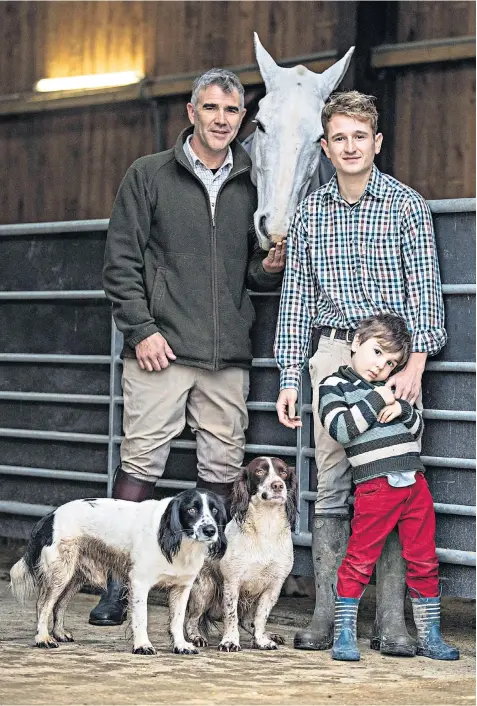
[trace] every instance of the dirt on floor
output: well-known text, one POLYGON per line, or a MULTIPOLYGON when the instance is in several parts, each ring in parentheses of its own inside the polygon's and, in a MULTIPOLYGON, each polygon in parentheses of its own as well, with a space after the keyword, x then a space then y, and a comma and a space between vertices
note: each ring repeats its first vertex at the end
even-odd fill
POLYGON ((129 626, 101 628, 88 625, 88 613, 97 604, 97 596, 79 593, 70 604, 66 622, 76 638, 74 643, 60 645, 59 649, 43 650, 34 647, 35 621, 35 603, 20 608, 9 592, 7 564, 3 560, 0 567, 0 702, 3 706, 55 704, 107 705, 126 704, 248 705, 285 704, 394 705, 475 704, 475 602, 455 599, 443 599, 442 627, 445 638, 460 648, 461 658, 458 662, 435 661, 423 657, 407 658, 386 657, 368 649, 374 611, 374 589, 369 587, 360 607, 359 628, 360 663, 333 662, 329 652, 305 652, 292 649, 295 628, 305 625, 314 607, 309 599, 281 598, 273 612, 269 624, 271 632, 280 632, 286 639, 286 645, 275 652, 263 652, 250 649, 250 637, 242 635, 242 653, 226 654, 216 651, 220 633, 213 632, 209 648, 202 648, 200 655, 183 656, 170 654, 167 631, 167 611, 162 594, 153 592, 149 607, 149 636, 159 653, 154 656, 133 655, 129 626))

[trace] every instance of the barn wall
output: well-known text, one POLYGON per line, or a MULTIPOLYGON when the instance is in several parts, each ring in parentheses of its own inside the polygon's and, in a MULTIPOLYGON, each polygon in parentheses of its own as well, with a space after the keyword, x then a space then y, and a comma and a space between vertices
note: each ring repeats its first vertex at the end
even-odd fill
MULTIPOLYGON (((238 66, 254 63, 252 33, 256 29, 267 49, 278 59, 337 49, 340 56, 353 43, 359 44, 371 17, 378 17, 382 31, 374 26, 369 40, 398 42, 475 34, 475 5, 471 2, 219 2, 100 2, 0 2, 0 74, 2 95, 28 93, 38 78, 83 73, 137 69, 153 77, 202 71, 213 65, 238 66), (363 23, 361 10, 369 13, 363 23)), ((109 216, 115 192, 128 165, 137 157, 156 150, 152 109, 147 102, 128 103, 0 117, 0 156, 4 177, 0 194, 0 222, 8 223, 100 218, 109 216)), ((475 69, 472 61, 431 64, 374 72, 370 70, 365 46, 347 76, 347 87, 354 85, 375 92, 384 111, 381 127, 388 142, 379 166, 421 191, 427 199, 475 195, 475 69), (390 89, 393 93, 393 111, 387 110, 390 89)), ((176 97, 165 101, 163 132, 168 147, 187 122, 183 97, 176 97)))

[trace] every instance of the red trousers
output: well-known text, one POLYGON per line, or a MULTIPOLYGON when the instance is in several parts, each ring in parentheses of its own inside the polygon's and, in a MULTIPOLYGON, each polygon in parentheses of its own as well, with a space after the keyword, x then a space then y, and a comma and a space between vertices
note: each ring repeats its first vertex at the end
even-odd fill
POLYGON ((397 526, 403 557, 407 563, 406 582, 412 596, 417 597, 416 591, 422 597, 438 597, 438 562, 435 546, 435 518, 433 502, 427 483, 422 472, 416 472, 416 483, 407 487, 397 488, 390 485, 386 477, 379 477, 357 485, 355 493, 354 516, 351 524, 352 532, 348 545, 347 552, 338 571, 337 594, 342 597, 359 598, 370 579, 376 562, 380 555, 388 535, 397 526))

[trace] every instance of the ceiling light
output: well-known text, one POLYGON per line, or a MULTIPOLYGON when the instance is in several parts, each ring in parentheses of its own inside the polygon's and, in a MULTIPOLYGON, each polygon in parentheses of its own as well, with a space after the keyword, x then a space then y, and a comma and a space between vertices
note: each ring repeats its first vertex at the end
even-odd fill
POLYGON ((70 91, 86 89, 97 89, 114 87, 134 84, 140 82, 145 76, 137 71, 126 71, 114 73, 96 74, 58 78, 41 79, 34 86, 35 91, 41 92, 70 91))

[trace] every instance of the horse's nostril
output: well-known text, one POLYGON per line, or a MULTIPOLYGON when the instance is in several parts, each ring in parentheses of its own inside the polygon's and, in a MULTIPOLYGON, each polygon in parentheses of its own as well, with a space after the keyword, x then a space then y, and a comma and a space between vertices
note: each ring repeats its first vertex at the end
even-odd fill
POLYGON ((266 218, 265 216, 261 216, 259 223, 261 232, 264 236, 268 237, 268 231, 266 225, 266 218))

